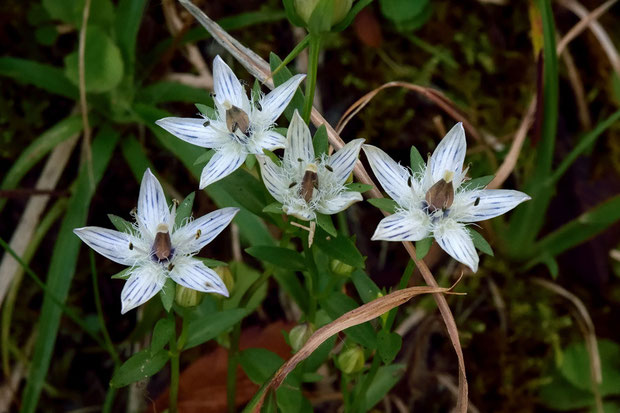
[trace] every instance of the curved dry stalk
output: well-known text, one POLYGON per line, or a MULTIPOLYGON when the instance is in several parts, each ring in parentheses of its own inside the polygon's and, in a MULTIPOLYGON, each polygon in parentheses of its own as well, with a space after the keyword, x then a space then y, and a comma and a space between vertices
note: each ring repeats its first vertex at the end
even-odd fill
MULTIPOLYGON (((254 52, 244 46, 212 20, 189 0, 179 0, 184 7, 199 21, 218 43, 233 55, 246 69, 253 76, 270 88, 274 88, 269 64, 254 52)), ((453 315, 443 294, 437 293, 433 295, 445 323, 449 338, 457 355, 459 371, 459 392, 456 409, 459 413, 466 413, 468 402, 468 387, 463 354, 459 339, 458 330, 453 315)), ((330 144, 336 148, 344 147, 344 142, 332 127, 314 107, 311 113, 311 120, 316 127, 325 124, 330 144)), ((438 285, 427 265, 416 257, 415 249, 410 242, 402 242, 408 253, 420 271, 426 283, 433 287, 438 285)), ((366 171, 361 162, 357 161, 353 173, 359 182, 374 186, 371 190, 367 191, 371 196, 379 198, 383 196, 366 171)))
POLYGON ((79 33, 78 56, 78 72, 80 107, 83 125, 83 142, 82 149, 86 156, 88 174, 91 186, 94 186, 94 177, 92 157, 91 138, 91 130, 88 115, 88 108, 86 95, 85 68, 85 53, 86 39, 91 0, 85 0, 82 18, 82 25, 79 33))
POLYGON ((480 133, 475 129, 467 119, 460 113, 455 104, 439 91, 431 88, 421 86, 406 82, 398 81, 393 81, 384 84, 367 93, 351 105, 345 112, 340 119, 336 127, 337 132, 339 135, 352 118, 358 113, 381 91, 388 88, 398 87, 413 91, 426 97, 440 107, 455 120, 462 122, 466 130, 478 141, 482 141, 480 133))
POLYGON ((592 22, 596 20, 610 8, 614 4, 618 1, 616 0, 608 0, 588 14, 582 17, 582 19, 574 26, 571 29, 561 40, 557 45, 556 49, 559 56, 571 41, 585 30, 592 22))
POLYGON ((599 386, 602 382, 602 370, 595 329, 593 322, 586 307, 578 297, 569 291, 557 284, 540 278, 532 278, 533 282, 553 292, 570 301, 575 306, 575 310, 576 319, 584 337, 590 361, 590 372, 593 392, 597 408, 597 412, 602 413, 603 409, 602 398, 599 390, 599 386))

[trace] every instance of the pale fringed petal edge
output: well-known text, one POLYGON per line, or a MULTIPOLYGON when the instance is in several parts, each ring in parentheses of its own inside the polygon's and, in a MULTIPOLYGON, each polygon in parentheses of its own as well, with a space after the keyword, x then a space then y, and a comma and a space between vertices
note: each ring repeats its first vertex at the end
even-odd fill
POLYGON ((255 154, 263 154, 262 150, 265 149, 271 151, 278 149, 285 148, 287 144, 287 141, 285 137, 279 133, 273 130, 269 130, 264 132, 257 136, 255 134, 254 138, 256 142, 257 149, 255 154))
POLYGON ((351 205, 356 202, 362 201, 363 199, 362 195, 358 192, 350 191, 344 191, 338 196, 326 201, 322 201, 321 204, 317 205, 317 211, 323 214, 330 215, 340 212, 346 209, 351 205))
POLYGON ((177 230, 172 235, 172 241, 173 245, 178 246, 184 250, 193 252, 197 252, 209 243, 227 227, 238 212, 240 208, 230 207, 226 207, 214 211, 190 222, 177 230))
POLYGON ((169 274, 172 279, 177 283, 185 287, 198 291, 212 293, 216 293, 228 297, 229 293, 224 283, 214 270, 207 267, 199 260, 192 258, 188 258, 178 262, 169 274))
POLYGON ((137 244, 136 238, 130 234, 99 227, 84 227, 72 230, 83 242, 100 254, 109 259, 120 264, 129 266, 134 265, 141 255, 136 249, 129 249, 131 243, 137 244))
POLYGON ((434 235, 437 242, 443 250, 453 258, 469 267, 474 273, 477 272, 479 262, 479 258, 471 237, 463 226, 456 226, 453 228, 447 229, 438 233, 436 230, 434 235))
POLYGON ((149 168, 144 173, 140 189, 137 210, 137 216, 140 224, 144 226, 151 236, 155 236, 157 226, 162 223, 169 224, 170 218, 170 213, 162 187, 156 177, 151 172, 149 168))
POLYGON ((449 131, 436 148, 431 157, 429 164, 430 169, 434 183, 444 178, 445 171, 450 171, 454 173, 455 185, 460 184, 463 164, 465 159, 466 151, 466 143, 465 132, 460 121, 449 131))
POLYGON ((213 61, 213 73, 215 98, 220 104, 224 104, 227 100, 231 104, 240 108, 247 112, 249 108, 248 100, 243 87, 234 73, 218 54, 213 61))
POLYGON ((292 99, 298 87, 305 77, 303 74, 299 74, 292 77, 269 93, 260 101, 261 107, 261 111, 270 121, 272 123, 276 121, 286 108, 292 99))
POLYGON ((405 211, 401 211, 384 218, 380 221, 371 239, 374 240, 397 241, 418 241, 428 236, 429 232, 429 224, 424 219, 413 212, 405 211))
POLYGON ((308 127, 299 114, 297 110, 295 110, 287 132, 287 146, 284 155, 284 161, 291 167, 296 167, 299 163, 299 159, 306 163, 315 161, 315 155, 310 132, 308 127))
POLYGON ((217 148, 225 144, 230 140, 227 135, 220 133, 211 126, 205 126, 206 122, 204 118, 193 118, 171 117, 167 117, 157 120, 155 123, 176 137, 184 141, 197 146, 207 148, 217 148))
POLYGON ((204 168, 201 174, 201 178, 199 188, 203 189, 209 185, 222 179, 231 174, 242 165, 247 155, 233 150, 222 149, 224 150, 217 151, 215 154, 204 168))
POLYGON ((477 222, 493 218, 503 214, 511 210, 521 203, 531 199, 530 196, 522 192, 514 190, 492 189, 484 189, 464 193, 460 196, 464 197, 463 203, 465 204, 463 212, 459 215, 458 220, 461 222, 477 222), (476 202, 477 198, 480 201, 476 202))
POLYGON ((284 192, 289 184, 283 180, 281 168, 274 163, 269 157, 263 156, 258 156, 262 178, 266 188, 269 192, 278 202, 283 203, 284 201, 284 192))
POLYGON ((316 213, 307 206, 303 206, 288 205, 284 204, 282 208, 284 213, 295 217, 301 220, 307 221, 311 221, 316 219, 316 213))
POLYGON ((141 266, 135 268, 123 287, 121 294, 122 309, 120 313, 124 314, 130 310, 135 308, 149 300, 161 290, 165 282, 165 277, 161 271, 151 266, 141 266))
POLYGON ((334 178, 335 182, 341 185, 345 182, 352 171, 358 159, 360 149, 365 139, 356 139, 349 142, 329 158, 328 164, 333 170, 334 178))
POLYGON ((382 150, 372 145, 363 145, 362 147, 367 157, 372 170, 383 188, 398 204, 405 204, 407 199, 411 195, 411 190, 407 182, 411 175, 407 169, 397 163, 382 150))

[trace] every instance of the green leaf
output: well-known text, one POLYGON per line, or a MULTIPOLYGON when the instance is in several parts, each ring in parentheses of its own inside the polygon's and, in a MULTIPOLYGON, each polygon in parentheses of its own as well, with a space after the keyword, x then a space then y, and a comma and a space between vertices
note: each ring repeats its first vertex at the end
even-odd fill
MULTIPOLYGON (((42 4, 52 19, 59 20, 72 25, 79 29, 82 24, 85 0, 76 0, 69 2, 62 0, 43 0, 42 4)), ((105 27, 113 23, 114 17, 114 8, 110 0, 91 0, 89 12, 89 23, 95 23, 100 24, 105 27)))
POLYGON ((162 304, 162 305, 166 312, 170 312, 172 308, 174 301, 176 293, 176 284, 171 278, 167 278, 164 285, 160 291, 159 294, 162 304))
POLYGON ((426 166, 426 164, 423 158, 415 146, 411 146, 410 153, 410 163, 411 169, 413 173, 422 173, 426 166))
POLYGON ((309 32, 313 34, 325 33, 330 31, 332 24, 332 17, 334 10, 334 4, 333 0, 319 0, 316 4, 308 21, 307 27, 309 32))
POLYGON ((187 349, 199 345, 215 338, 222 333, 231 328, 245 316, 248 312, 244 309, 237 308, 213 313, 207 314, 199 319, 191 320, 188 325, 188 337, 187 342, 184 348, 187 349))
MULTIPOLYGON (((590 391, 586 391, 575 387, 558 372, 555 372, 549 377, 550 381, 541 386, 539 396, 543 404, 555 410, 564 411, 571 410, 593 406, 595 402, 594 397, 590 391)), ((583 378, 585 382, 589 383, 589 372, 583 378)))
POLYGON ((197 257, 196 256, 192 258, 194 258, 199 260, 205 265, 208 267, 213 268, 217 267, 228 266, 228 263, 221 261, 209 258, 197 257))
MULTIPOLYGON (((298 88, 293 98, 287 107, 284 112, 285 117, 290 121, 296 108, 301 113, 304 103, 304 95, 298 88)), ((286 67, 283 67, 280 71, 273 76, 273 80, 276 87, 283 83, 292 77, 290 70, 286 67)), ((283 62, 275 53, 270 53, 270 69, 272 72, 283 62)))
POLYGON ((390 332, 386 330, 380 330, 377 336, 377 350, 384 364, 389 364, 393 361, 400 350, 402 345, 402 337, 398 334, 394 332, 390 332))
POLYGON ((392 365, 379 367, 375 376, 368 388, 365 395, 365 411, 370 411, 372 407, 381 401, 385 396, 401 379, 405 372, 405 364, 394 364, 392 365))
POLYGON ((76 86, 69 81, 61 69, 48 65, 29 60, 11 57, 0 57, 0 76, 8 77, 18 82, 35 86, 52 93, 72 99, 78 99, 78 90, 76 86))
POLYGON ((316 217, 317 223, 322 229, 330 235, 335 237, 339 234, 334 226, 331 215, 327 215, 319 213, 316 213, 316 217))
POLYGON ((270 204, 263 208, 262 212, 268 213, 281 214, 283 213, 282 208, 283 205, 279 202, 278 203, 277 201, 270 204))
MULTIPOLYGON (((255 269, 241 262, 235 262, 237 261, 231 263, 230 270, 235 281, 233 290, 231 292, 231 296, 223 302, 223 309, 234 309, 240 307, 240 303, 243 297, 253 284, 255 282, 260 278, 261 273, 255 269)), ((247 302, 244 308, 249 312, 254 311, 262 302, 266 296, 268 283, 263 283, 253 294, 247 302)))
POLYGON ((131 223, 120 217, 116 215, 112 214, 108 214, 108 217, 113 225, 118 231, 126 233, 131 233, 131 234, 135 233, 135 229, 131 223))
POLYGON ((255 246, 244 249, 250 255, 261 260, 277 266, 281 268, 293 271, 300 271, 306 268, 304 257, 298 252, 287 248, 272 246, 255 246))
POLYGON ((195 192, 192 192, 180 203, 176 210, 175 227, 178 228, 182 226, 184 222, 187 218, 191 217, 192 213, 192 209, 195 197, 195 192))
POLYGON ((372 205, 376 207, 389 213, 395 213, 399 206, 394 200, 386 198, 371 198, 366 200, 372 205))
POLYGON ((250 348, 241 352, 239 356, 239 362, 250 380, 254 383, 259 385, 263 383, 283 364, 284 360, 276 354, 264 348, 250 348))
MULTIPOLYGON (((86 165, 83 165, 79 173, 75 188, 67 207, 67 211, 62 221, 54 247, 47 277, 47 287, 50 293, 62 301, 66 299, 76 267, 79 249, 83 242, 73 233, 73 229, 84 226, 88 215, 88 209, 95 189, 92 185, 86 165)), ((43 383, 47 375, 62 312, 54 300, 45 295, 41 309, 39 320, 39 327, 27 383, 22 398, 22 413, 35 413, 43 383)), ((99 182, 107 166, 119 137, 117 133, 110 128, 103 128, 92 142, 92 151, 98 155, 93 158, 93 175, 95 184, 99 182)))
MULTIPOLYGON (((84 58, 85 70, 85 82, 87 92, 100 93, 109 91, 116 87, 121 82, 123 75, 123 60, 119 49, 114 43, 112 39, 101 29, 94 25, 89 25, 86 36, 85 54, 84 58)), ((74 85, 79 85, 78 57, 77 51, 68 55, 65 59, 65 74, 74 85)))
POLYGON ((488 175, 486 176, 478 177, 465 182, 461 185, 462 190, 467 190, 482 189, 488 185, 493 179, 495 175, 488 175))
POLYGON ((204 167, 210 160, 215 154, 215 152, 213 149, 209 149, 196 158, 196 159, 193 164, 195 166, 199 166, 204 167))
POLYGON ((110 382, 110 386, 114 388, 120 388, 149 377, 157 373, 165 366, 169 359, 169 351, 162 350, 152 355, 149 349, 145 349, 135 354, 119 367, 119 368, 113 376, 110 382))
POLYGON ((171 319, 167 318, 163 318, 158 321, 155 325, 153 330, 150 348, 151 355, 154 355, 163 349, 176 335, 175 324, 171 319))
POLYGON ((123 156, 130 168, 134 177, 138 183, 140 183, 146 170, 150 168, 152 171, 156 170, 146 155, 142 144, 132 135, 124 137, 121 141, 121 148, 123 156))
POLYGON ((345 185, 347 189, 352 191, 357 192, 363 193, 370 190, 375 187, 372 185, 365 184, 359 183, 351 183, 346 185, 345 185))
POLYGON ((140 89, 136 98, 146 103, 156 105, 156 104, 172 102, 184 102, 186 103, 205 102, 212 105, 213 103, 212 99, 206 90, 186 85, 181 83, 169 81, 165 81, 155 83, 140 89))
POLYGON ((126 68, 126 72, 129 76, 133 76, 135 63, 136 49, 136 41, 140 25, 147 0, 120 0, 117 7, 116 18, 114 22, 116 37, 126 68))
POLYGON ((125 280, 128 279, 131 274, 132 267, 129 267, 124 269, 123 270, 116 274, 111 276, 111 279, 121 279, 125 280))
POLYGON ((35 30, 35 37, 38 43, 45 46, 51 46, 55 43, 57 39, 59 34, 57 28, 53 25, 43 25, 39 27, 35 30))
POLYGON ((313 146, 315 154, 315 157, 319 157, 323 154, 327 154, 329 146, 327 131, 325 125, 321 125, 317 130, 313 138, 313 146))
MULTIPOLYGON (((591 391, 592 385, 590 379, 590 361, 587 349, 583 342, 571 344, 564 349, 562 366, 561 364, 560 369, 561 374, 565 378, 574 386, 585 391, 591 391)), ((620 345, 610 340, 604 339, 598 339, 598 347, 601 364, 603 381, 600 386, 601 396, 616 395, 620 394, 620 345)))
POLYGON ((415 241, 416 254, 416 258, 419 260, 424 259, 427 254, 429 251, 432 245, 433 239, 432 237, 428 237, 416 242, 415 241))
POLYGON ((265 195, 264 185, 254 176, 244 169, 239 169, 221 180, 209 185, 210 187, 221 188, 225 190, 228 194, 244 208, 256 215, 261 215, 263 209, 267 203, 265 195))
POLYGON ((336 237, 329 237, 325 234, 317 231, 315 238, 315 244, 319 248, 327 255, 357 268, 364 268, 365 266, 364 258, 359 251, 353 241, 342 234, 340 234, 336 237))
MULTIPOLYGON (((334 292, 326 299, 321 301, 321 308, 323 308, 332 319, 335 319, 350 311, 359 307, 358 303, 350 297, 340 292, 334 292)), ((377 344, 376 339, 376 334, 375 330, 369 322, 365 322, 356 326, 351 327, 344 330, 345 334, 352 340, 368 349, 375 349, 377 344)))
POLYGON ((367 303, 379 297, 381 293, 379 289, 372 279, 363 271, 358 269, 354 271, 351 275, 352 280, 357 291, 361 298, 364 303, 367 303))
POLYGON ((473 242, 475 247, 479 250, 489 255, 494 256, 494 253, 490 245, 481 234, 471 228, 467 227, 467 230, 473 242))

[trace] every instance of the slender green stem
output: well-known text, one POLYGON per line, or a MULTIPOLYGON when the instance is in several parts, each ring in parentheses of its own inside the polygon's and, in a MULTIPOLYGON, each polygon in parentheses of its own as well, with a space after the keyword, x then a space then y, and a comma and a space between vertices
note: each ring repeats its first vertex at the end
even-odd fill
POLYGON ((121 363, 120 359, 107 329, 102 308, 98 283, 98 277, 96 269, 94 253, 93 250, 90 250, 90 259, 93 288, 93 294, 95 299, 95 303, 100 326, 104 340, 107 346, 108 351, 111 355, 115 364, 115 368, 119 366, 121 363))
POLYGON ((289 53, 276 69, 272 71, 271 76, 272 78, 295 58, 307 47, 310 42, 310 36, 309 34, 304 37, 300 43, 296 45, 294 49, 289 53))
MULTIPOLYGON (((407 286, 415 268, 415 264, 413 260, 409 260, 409 263, 404 271, 400 281, 398 289, 401 290, 407 286)), ((398 310, 398 306, 389 312, 386 322, 384 326, 384 329, 389 332, 390 331, 395 320, 396 314, 398 310)))
POLYGON ((117 389, 111 386, 108 386, 108 388, 102 409, 102 413, 107 413, 112 412, 113 404, 117 391, 117 389))
POLYGON ((370 385, 374 379, 380 365, 380 359, 375 352, 373 359, 370 370, 362 379, 363 380, 360 384, 359 390, 355 391, 356 396, 354 399, 352 407, 350 411, 352 413, 363 412, 362 404, 365 400, 367 391, 370 385))
POLYGON ((241 331, 241 322, 235 325, 230 337, 230 345, 228 353, 227 380, 227 409, 228 413, 235 413, 236 409, 236 392, 237 370, 239 355, 239 346, 241 331))
POLYGON ((349 235, 349 229, 346 215, 346 211, 342 211, 337 214, 338 228, 340 230, 338 231, 348 237, 349 235))
POLYGON ((307 240, 302 240, 305 260, 307 268, 306 274, 307 287, 309 294, 309 307, 306 315, 307 321, 314 324, 318 303, 318 276, 313 253, 311 247, 308 246, 307 240))
MULTIPOLYGON (((170 379, 169 402, 169 413, 177 413, 177 407, 179 383, 180 369, 180 353, 177 346, 177 340, 176 335, 173 335, 170 340, 169 345, 170 349, 170 379)), ((176 323, 175 315, 173 311, 170 311, 169 316, 174 325, 176 323)))
POLYGON ((59 299, 52 293, 50 292, 45 284, 15 252, 5 240, 0 237, 0 246, 4 249, 23 267, 25 272, 30 276, 37 286, 41 288, 54 304, 56 304, 65 314, 67 316, 103 348, 107 350, 108 348, 106 344, 99 336, 92 332, 80 318, 78 315, 77 315, 59 299))
POLYGON ((303 118, 306 123, 309 122, 312 109, 314 96, 316 87, 318 64, 321 39, 320 35, 310 34, 310 39, 307 74, 306 85, 305 101, 303 113, 303 118))

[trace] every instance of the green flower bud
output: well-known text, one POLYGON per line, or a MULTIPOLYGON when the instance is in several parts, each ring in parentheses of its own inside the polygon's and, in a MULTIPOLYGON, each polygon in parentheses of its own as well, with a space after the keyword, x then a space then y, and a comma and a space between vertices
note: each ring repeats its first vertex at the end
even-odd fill
POLYGON ((221 266, 213 268, 213 269, 223 281, 227 289, 228 289, 229 295, 232 295, 233 289, 235 284, 233 275, 228 266, 221 266))
MULTIPOLYGON (((352 7, 352 0, 332 0, 333 9, 331 19, 331 26, 332 26, 342 21, 352 7)), ((319 1, 320 0, 294 0, 294 4, 296 12, 305 23, 309 23, 310 18, 316 7, 319 1)))
POLYGON ((299 351, 314 332, 314 328, 309 324, 305 323, 294 327, 289 333, 289 342, 294 353, 299 351))
POLYGON ((360 371, 364 368, 365 362, 365 358, 363 349, 357 346, 355 346, 344 351, 339 354, 337 359, 339 368, 343 373, 348 374, 352 374, 360 371))
POLYGON ((182 307, 192 307, 198 305, 201 301, 204 293, 188 288, 179 284, 176 284, 175 300, 178 305, 182 307))
POLYGON ((343 262, 336 259, 332 259, 330 262, 330 268, 333 273, 342 276, 347 277, 352 273, 355 268, 343 262))

